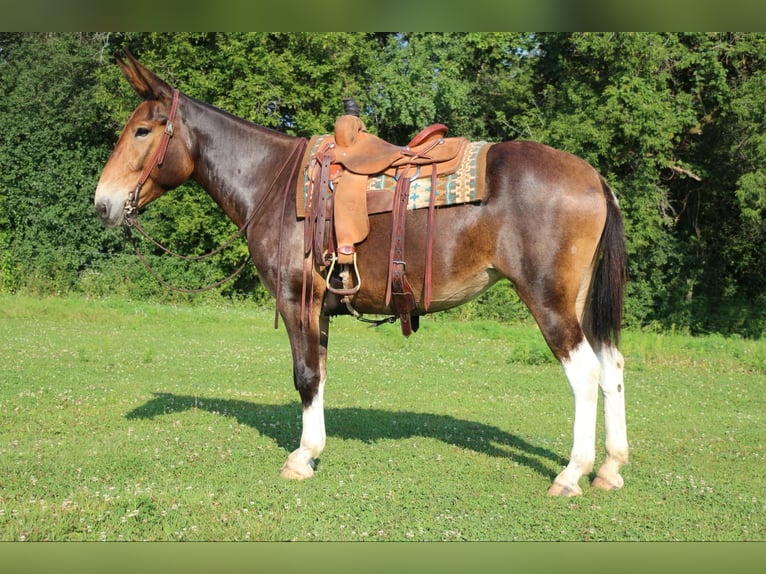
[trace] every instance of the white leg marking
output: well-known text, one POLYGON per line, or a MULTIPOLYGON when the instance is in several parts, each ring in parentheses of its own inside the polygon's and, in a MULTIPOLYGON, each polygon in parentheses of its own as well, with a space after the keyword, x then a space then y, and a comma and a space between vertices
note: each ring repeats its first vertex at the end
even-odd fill
POLYGON ((317 392, 310 406, 303 409, 302 416, 302 425, 303 425, 300 448, 307 450, 311 458, 317 458, 324 449, 326 440, 323 400, 323 393, 325 381, 321 380, 319 384, 317 392))
POLYGON ((556 478, 548 494, 569 496, 583 494, 578 482, 582 475, 592 470, 595 457, 595 438, 599 379, 601 370, 598 359, 587 341, 583 340, 570 354, 569 359, 562 361, 562 365, 571 387, 574 396, 575 412, 573 428, 573 445, 569 464, 556 478))
POLYGON ((302 431, 300 447, 292 452, 283 466, 280 473, 283 478, 290 479, 305 479, 313 476, 315 464, 314 459, 318 457, 324 449, 326 441, 323 400, 323 393, 325 382, 324 375, 318 386, 317 392, 309 406, 304 408, 302 412, 302 431))
POLYGON ((623 480, 619 473, 620 466, 628 462, 628 448, 625 407, 625 393, 623 377, 624 361, 622 354, 615 347, 605 347, 599 351, 598 356, 602 369, 600 384, 604 402, 606 459, 598 471, 597 477, 594 481, 594 486, 608 490, 622 488, 623 480))

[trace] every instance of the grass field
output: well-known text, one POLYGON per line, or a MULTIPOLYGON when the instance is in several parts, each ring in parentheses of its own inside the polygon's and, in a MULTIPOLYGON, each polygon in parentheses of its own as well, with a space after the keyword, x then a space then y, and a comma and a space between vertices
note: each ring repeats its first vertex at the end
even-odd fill
MULTIPOLYGON (((272 329, 272 311, 245 307, 167 306, 119 300, 0 297, 0 540, 264 540, 527 540, 687 540, 766 541, 766 351, 762 341, 628 332, 623 339, 631 462, 624 470, 625 490, 608 494, 588 488, 579 499, 550 499, 544 494, 551 480, 566 463, 571 442, 572 400, 566 381, 534 326, 424 318, 420 332, 405 340, 395 324, 372 329, 349 318, 334 319, 330 337, 329 380, 325 396, 328 444, 312 481, 283 482, 277 471, 300 437, 300 406, 292 385, 289 349, 284 328, 272 329)), ((600 416, 597 465, 603 454, 600 416)))

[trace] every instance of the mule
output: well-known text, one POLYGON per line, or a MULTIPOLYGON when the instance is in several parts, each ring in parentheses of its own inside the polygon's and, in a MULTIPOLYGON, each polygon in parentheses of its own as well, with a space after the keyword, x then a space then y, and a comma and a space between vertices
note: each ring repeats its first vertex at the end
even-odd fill
MULTIPOLYGON (((494 144, 486 155, 485 193, 482 201, 435 210, 430 306, 423 308, 424 265, 420 256, 426 246, 427 209, 409 211, 406 222, 407 271, 417 304, 416 315, 441 311, 469 301, 500 280, 509 279, 535 319, 548 346, 561 365, 574 396, 573 440, 569 463, 555 478, 547 493, 562 496, 581 495, 580 478, 594 470, 598 391, 603 395, 606 457, 591 480, 594 488, 612 490, 624 487, 619 468, 628 461, 622 355, 618 349, 626 275, 626 252, 622 217, 615 194, 595 169, 579 157, 532 141, 507 141, 494 144)), ((297 166, 307 141, 254 124, 181 93, 126 53, 116 61, 128 82, 143 100, 131 114, 99 179, 95 195, 95 212, 106 227, 122 226, 143 207, 190 178, 198 182, 242 231, 264 287, 276 298, 276 311, 286 327, 293 359, 293 381, 302 403, 302 429, 299 447, 290 453, 281 470, 282 478, 305 479, 314 476, 315 463, 326 444, 324 397, 330 316, 349 312, 346 305, 328 291, 321 270, 312 266, 308 294, 304 274, 304 223, 295 215, 297 166), (306 298, 310 317, 303 321, 306 298)), ((380 254, 389 252, 392 220, 390 212, 370 216, 368 237, 357 249, 361 288, 350 299, 351 306, 361 314, 390 315, 395 311, 385 303, 388 263, 380 254)))

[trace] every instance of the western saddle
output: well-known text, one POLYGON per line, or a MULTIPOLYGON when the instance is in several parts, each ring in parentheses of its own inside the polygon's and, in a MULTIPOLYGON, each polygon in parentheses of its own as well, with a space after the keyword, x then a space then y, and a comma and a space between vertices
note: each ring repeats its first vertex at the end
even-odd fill
POLYGON ((431 176, 424 291, 424 310, 429 309, 431 294, 431 269, 435 189, 438 175, 454 172, 468 143, 467 138, 446 138, 447 125, 434 124, 424 129, 405 146, 392 144, 368 132, 359 116, 359 108, 352 99, 344 99, 345 113, 337 118, 332 137, 327 137, 312 158, 310 163, 311 191, 306 221, 305 244, 307 257, 319 267, 326 269, 326 289, 339 296, 350 309, 350 299, 362 286, 356 259, 356 245, 364 240, 369 232, 369 212, 392 211, 392 224, 388 279, 385 302, 393 307, 401 322, 402 333, 407 337, 418 328, 418 309, 412 289, 405 273, 406 265, 404 258, 405 220, 411 181, 427 175, 431 176), (368 206, 367 190, 368 178, 385 175, 395 178, 396 187, 388 209, 368 206), (341 286, 332 276, 337 264, 340 270, 341 286))

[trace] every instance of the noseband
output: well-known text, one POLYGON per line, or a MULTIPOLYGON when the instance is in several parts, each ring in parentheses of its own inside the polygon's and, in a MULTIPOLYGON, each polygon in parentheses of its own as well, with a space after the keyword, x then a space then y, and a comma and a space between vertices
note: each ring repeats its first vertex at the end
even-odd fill
POLYGON ((130 194, 125 205, 125 212, 127 219, 134 218, 137 214, 139 198, 141 189, 148 179, 150 174, 154 168, 162 165, 170 140, 174 132, 174 121, 177 110, 179 98, 179 90, 174 88, 170 113, 159 145, 151 159, 144 168, 135 188, 130 194))

